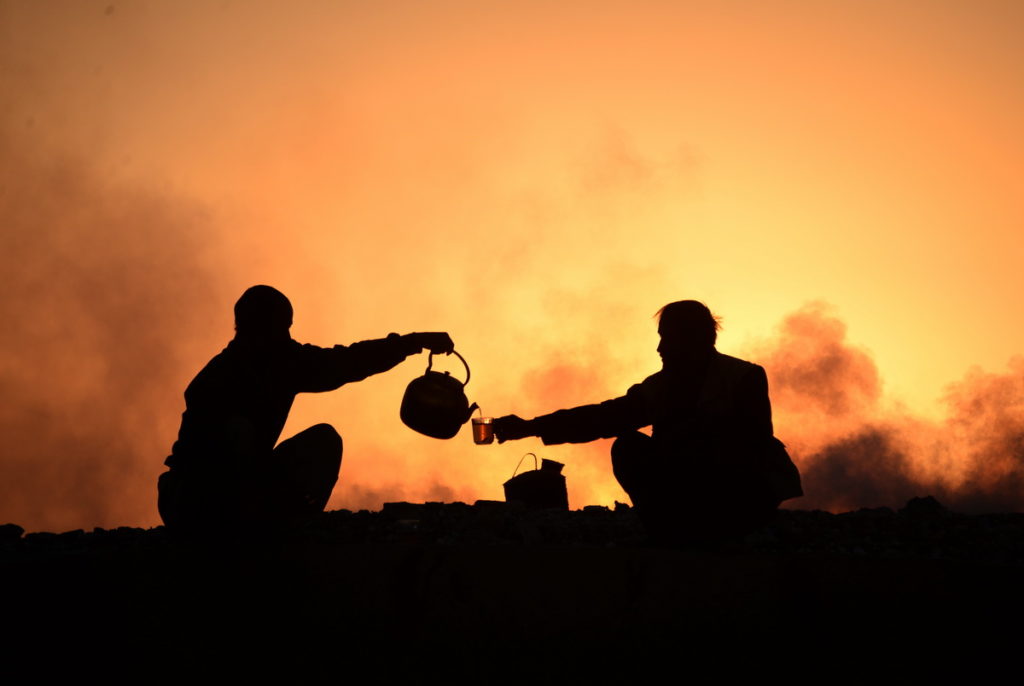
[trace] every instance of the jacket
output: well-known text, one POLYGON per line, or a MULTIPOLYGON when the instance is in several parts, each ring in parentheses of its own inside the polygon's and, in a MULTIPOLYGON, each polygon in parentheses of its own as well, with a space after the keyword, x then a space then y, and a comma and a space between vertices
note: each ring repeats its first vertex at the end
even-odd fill
POLYGON ((784 445, 774 437, 766 372, 761 366, 714 351, 704 367, 683 372, 661 371, 630 387, 624 396, 596 404, 558 411, 532 420, 532 428, 545 444, 576 443, 620 436, 650 425, 658 456, 675 471, 681 472, 692 487, 722 491, 768 491, 778 502, 802 495, 799 473, 786 452, 784 445))
POLYGON ((324 348, 291 340, 267 342, 234 339, 197 374, 185 391, 185 408, 177 440, 165 464, 173 469, 192 470, 214 470, 228 473, 244 468, 249 460, 270 454, 279 439, 295 397, 299 392, 324 392, 390 369, 421 348, 392 333, 386 338, 324 348))

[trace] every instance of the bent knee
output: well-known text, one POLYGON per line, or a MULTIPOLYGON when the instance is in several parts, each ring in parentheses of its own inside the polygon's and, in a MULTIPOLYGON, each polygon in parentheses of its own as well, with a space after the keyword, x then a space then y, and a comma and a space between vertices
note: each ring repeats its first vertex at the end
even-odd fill
POLYGON ((644 455, 649 452, 652 440, 650 436, 638 431, 618 436, 613 443, 611 449, 611 453, 613 460, 627 460, 635 456, 644 455))
POLYGON ((331 424, 325 423, 321 423, 312 426, 304 432, 309 434, 311 438, 316 440, 324 446, 336 447, 339 454, 343 448, 343 439, 337 431, 331 424))
POLYGON ((340 467, 343 451, 343 439, 331 424, 322 423, 313 426, 303 432, 304 438, 315 446, 314 451, 320 458, 336 472, 340 467))

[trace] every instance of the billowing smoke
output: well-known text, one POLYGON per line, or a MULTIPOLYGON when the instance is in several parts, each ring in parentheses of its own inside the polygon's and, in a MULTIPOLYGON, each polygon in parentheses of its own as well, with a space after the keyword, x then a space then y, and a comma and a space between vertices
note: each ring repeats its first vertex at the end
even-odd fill
POLYGON ((934 493, 934 485, 921 483, 910 476, 909 457, 895 444, 890 429, 867 426, 857 433, 829 443, 819 451, 804 459, 798 453, 795 457, 801 465, 803 483, 806 497, 793 503, 793 507, 827 509, 839 512, 861 508, 901 505, 911 497, 934 493))
POLYGON ((200 211, 157 194, 108 184, 82 159, 41 160, 21 149, 11 138, 0 136, 0 270, 4 275, 4 297, 0 299, 0 316, 5 324, 0 339, 0 430, 4 441, 0 453, 0 521, 15 521, 30 529, 60 530, 84 526, 118 526, 153 522, 155 511, 155 480, 178 420, 165 412, 175 404, 166 391, 185 387, 181 359, 185 335, 208 321, 211 277, 204 253, 205 219, 200 211))
POLYGON ((1009 374, 990 374, 974 371, 952 386, 946 399, 950 414, 944 423, 928 422, 886 405, 876 367, 868 354, 847 342, 845 325, 821 303, 813 303, 788 316, 781 325, 778 337, 753 355, 768 370, 776 422, 776 434, 786 442, 802 473, 805 497, 790 503, 791 507, 843 511, 862 507, 899 506, 913 496, 933 495, 953 509, 969 512, 1014 511, 1024 510, 1024 359, 1013 360, 1009 374))
POLYGON ((876 367, 868 354, 847 344, 845 340, 845 325, 837 319, 827 315, 827 307, 820 303, 813 303, 790 315, 782 322, 775 348, 766 362, 772 370, 773 391, 780 404, 791 412, 810 412, 832 420, 852 415, 860 416, 875 407, 881 395, 881 388, 876 367))
POLYGON ((944 428, 950 452, 946 457, 949 500, 965 511, 1024 511, 1024 358, 1014 358, 1010 364, 1010 372, 1003 374, 992 374, 973 369, 959 382, 950 387, 946 400, 950 410, 950 416, 944 428))

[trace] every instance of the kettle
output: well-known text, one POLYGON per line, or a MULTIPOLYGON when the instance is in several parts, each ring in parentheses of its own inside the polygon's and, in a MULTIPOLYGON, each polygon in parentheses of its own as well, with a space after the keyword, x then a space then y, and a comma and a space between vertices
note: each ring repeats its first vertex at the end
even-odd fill
POLYGON ((408 384, 401 404, 400 417, 409 428, 428 436, 441 439, 448 439, 455 436, 463 424, 469 420, 473 411, 478 407, 476 403, 470 406, 464 390, 470 379, 469 366, 461 355, 453 350, 452 352, 461 360, 466 369, 467 379, 463 382, 451 376, 449 372, 432 371, 432 352, 428 359, 428 365, 425 373, 408 384))

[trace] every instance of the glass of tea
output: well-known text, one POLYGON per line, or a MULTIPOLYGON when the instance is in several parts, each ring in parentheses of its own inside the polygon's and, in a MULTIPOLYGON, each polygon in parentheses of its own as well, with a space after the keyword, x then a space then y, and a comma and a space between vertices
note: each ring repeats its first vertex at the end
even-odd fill
POLYGON ((493 443, 494 439, 493 417, 474 417, 472 420, 472 427, 474 443, 480 445, 493 443))

